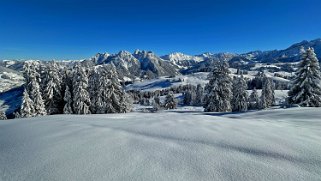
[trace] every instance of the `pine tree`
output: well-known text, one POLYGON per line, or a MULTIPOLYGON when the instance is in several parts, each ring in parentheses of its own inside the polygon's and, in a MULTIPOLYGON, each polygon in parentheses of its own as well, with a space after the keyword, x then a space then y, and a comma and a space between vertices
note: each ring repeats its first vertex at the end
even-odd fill
POLYGON ((30 86, 30 97, 32 100, 34 104, 34 115, 37 116, 42 116, 47 114, 47 112, 45 108, 44 102, 42 98, 42 96, 40 90, 39 83, 35 80, 37 79, 31 79, 30 86))
POLYGON ((43 84, 44 84, 43 98, 45 103, 46 111, 47 109, 48 114, 57 114, 62 112, 63 106, 63 102, 61 86, 62 82, 60 73, 59 66, 53 61, 48 64, 46 71, 46 73, 43 78, 42 83, 43 84))
POLYGON ((25 88, 24 94, 23 92, 22 106, 21 104, 20 115, 22 117, 30 117, 34 116, 34 106, 33 108, 34 103, 33 102, 30 98, 27 90, 25 88))
POLYGON ((119 81, 116 69, 114 65, 113 66, 112 64, 110 69, 108 66, 103 67, 110 70, 108 75, 110 80, 108 85, 107 83, 107 85, 110 97, 110 101, 106 103, 108 103, 107 107, 112 108, 114 108, 106 111, 109 113, 125 113, 130 111, 131 109, 131 102, 129 99, 129 97, 123 89, 119 81))
POLYGON ((154 110, 157 111, 161 109, 161 104, 160 99, 158 95, 155 95, 155 96, 152 101, 152 105, 154 110))
POLYGON ((274 91, 274 84, 272 80, 273 79, 267 78, 269 77, 264 76, 263 80, 263 84, 261 98, 261 102, 260 100, 261 106, 259 106, 263 109, 265 109, 272 106, 274 102, 275 98, 274 91))
POLYGON ((90 91, 92 104, 91 105, 91 110, 95 113, 101 114, 110 113, 125 113, 130 111, 132 102, 129 96, 123 89, 118 79, 117 73, 114 66, 110 65, 104 65, 94 70, 91 70, 90 84, 89 89, 90 91))
POLYGON ((206 85, 205 90, 205 95, 203 100, 204 104, 203 106, 205 112, 229 112, 232 110, 231 105, 232 92, 231 90, 232 86, 232 82, 230 77, 229 74, 230 73, 228 68, 229 68, 228 64, 226 61, 217 62, 215 62, 213 71, 209 75, 209 83, 206 85))
POLYGON ((67 84, 64 96, 64 100, 65 104, 63 109, 63 113, 66 114, 73 114, 72 107, 72 96, 68 85, 67 84))
MULTIPOLYGON (((32 101, 31 109, 32 111, 30 116, 33 116, 46 115, 46 112, 39 85, 40 80, 39 67, 39 62, 33 61, 28 61, 24 63, 24 68, 23 66, 24 71, 24 75, 26 83, 25 84, 25 93, 27 90, 28 96, 32 101)), ((24 115, 21 116, 25 117, 24 115)))
POLYGON ((196 90, 196 94, 193 105, 196 106, 201 106, 202 104, 203 94, 204 90, 202 86, 199 84, 198 83, 196 90))
POLYGON ((6 115, 4 111, 0 110, 0 120, 7 120, 7 119, 6 115))
POLYGON ((241 77, 235 78, 233 82, 233 90, 232 107, 232 111, 235 112, 242 112, 247 111, 248 107, 248 95, 246 89, 247 89, 247 85, 242 75, 241 77))
POLYGON ((98 101, 102 101, 101 98, 100 100, 98 95, 97 97, 98 89, 99 84, 103 83, 104 82, 99 83, 99 75, 100 76, 98 72, 97 71, 96 67, 95 67, 89 70, 89 77, 88 84, 89 82, 88 90, 90 97, 91 104, 90 106, 90 110, 92 114, 99 112, 104 112, 101 110, 97 111, 99 110, 96 109, 103 106, 101 102, 96 102, 98 101))
POLYGON ((89 105, 90 107, 90 98, 89 94, 87 90, 88 86, 88 78, 86 73, 84 69, 80 64, 76 64, 74 68, 73 79, 73 105, 74 113, 77 114, 90 114, 89 105))
POLYGON ((250 105, 250 109, 259 109, 260 100, 259 99, 258 93, 256 88, 254 88, 251 93, 250 97, 249 98, 250 105))
POLYGON ((165 109, 175 109, 177 106, 177 101, 174 96, 173 92, 169 92, 165 99, 165 101, 164 105, 165 109))
POLYGON ((292 83, 292 87, 288 94, 289 96, 288 100, 289 104, 297 104, 304 107, 321 107, 321 79, 319 62, 317 58, 313 48, 308 48, 306 51, 302 50, 301 53, 301 61, 296 72, 296 76, 292 83))
POLYGON ((19 112, 20 111, 16 111, 12 114, 14 114, 14 118, 17 119, 22 117, 19 112))
POLYGON ((183 98, 183 101, 184 105, 188 105, 188 106, 192 105, 195 100, 196 94, 195 95, 195 90, 191 89, 187 90, 183 93, 184 100, 183 98))

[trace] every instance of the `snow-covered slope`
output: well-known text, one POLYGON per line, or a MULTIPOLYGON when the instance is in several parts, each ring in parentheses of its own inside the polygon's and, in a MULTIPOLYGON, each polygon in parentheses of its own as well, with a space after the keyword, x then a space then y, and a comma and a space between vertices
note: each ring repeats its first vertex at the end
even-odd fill
POLYGON ((236 114, 227 114, 177 111, 179 112, 165 112, 157 114, 138 113, 107 115, 88 115, 84 116, 68 115, 61 115, 4 121, 0 121, 0 180, 135 180, 174 180, 178 181, 199 180, 294 180, 320 180, 321 176, 321 131, 321 110, 313 108, 299 108, 297 109, 274 110, 236 114))
POLYGON ((0 66, 0 93, 11 89, 15 87, 21 86, 24 82, 24 77, 23 79, 22 73, 19 72, 9 68, 2 66, 0 66))
POLYGON ((149 91, 153 91, 157 90, 164 89, 181 85, 185 85, 189 84, 194 85, 201 84, 203 87, 208 81, 207 79, 208 73, 204 72, 200 72, 198 73, 186 75, 179 75, 172 78, 173 77, 162 77, 154 79, 148 80, 138 81, 128 85, 126 87, 127 90, 132 90, 149 91))
POLYGON ((19 87, 18 87, 11 89, 8 91, 0 93, 0 110, 4 111, 9 118, 11 118, 12 117, 14 112, 20 109, 22 102, 22 97, 24 89, 24 88, 25 87, 21 86, 19 87))
POLYGON ((205 58, 201 56, 195 56, 187 55, 182 53, 176 52, 177 53, 172 53, 168 55, 162 56, 163 59, 168 61, 181 68, 187 68, 192 66, 196 64, 205 60, 205 58))

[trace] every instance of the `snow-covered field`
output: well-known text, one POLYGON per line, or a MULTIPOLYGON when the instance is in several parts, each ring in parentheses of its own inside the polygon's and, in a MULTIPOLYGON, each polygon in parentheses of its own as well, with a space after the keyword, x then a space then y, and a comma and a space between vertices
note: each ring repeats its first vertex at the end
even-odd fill
POLYGON ((204 113, 187 108, 170 112, 150 113, 139 113, 79 116, 75 115, 61 115, 23 119, 0 121, 0 180, 140 180, 233 180, 321 180, 321 108, 306 108, 280 109, 236 114, 204 113))
POLYGON ((208 74, 207 72, 200 72, 196 73, 187 75, 178 75, 173 78, 163 77, 158 78, 149 80, 139 81, 133 83, 135 84, 131 84, 126 87, 127 90, 132 90, 149 91, 153 91, 167 88, 174 87, 181 85, 185 85, 189 84, 197 86, 197 84, 201 84, 203 87, 208 82, 207 78, 208 74))

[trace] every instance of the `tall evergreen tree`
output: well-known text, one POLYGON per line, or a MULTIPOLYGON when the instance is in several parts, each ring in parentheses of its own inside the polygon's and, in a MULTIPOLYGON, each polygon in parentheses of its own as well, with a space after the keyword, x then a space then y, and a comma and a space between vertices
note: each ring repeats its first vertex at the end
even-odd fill
MULTIPOLYGON (((99 83, 99 78, 100 74, 97 69, 98 68, 94 67, 89 70, 89 75, 88 84, 89 82, 88 91, 90 96, 91 106, 90 104, 90 109, 91 113, 97 113, 98 110, 96 109, 103 106, 101 102, 96 102, 98 101, 102 101, 101 98, 100 100, 98 95, 97 95, 99 90, 98 89, 100 85, 105 83, 99 83)), ((101 110, 98 111, 101 112, 101 110)))
POLYGON ((25 81, 25 85, 24 86, 26 90, 27 92, 28 90, 28 94, 30 94, 32 89, 33 82, 37 82, 39 85, 40 80, 39 67, 39 62, 33 61, 25 61, 23 67, 23 73, 25 81))
POLYGON ((46 112, 44 104, 40 90, 39 82, 40 82, 39 66, 39 62, 33 61, 28 61, 26 62, 25 62, 23 67, 24 71, 24 75, 26 83, 25 84, 25 91, 27 91, 28 95, 32 101, 33 102, 32 109, 33 111, 31 116, 47 115, 46 114, 46 112))
POLYGON ((215 62, 213 71, 209 74, 209 83, 206 85, 205 90, 204 103, 203 107, 205 112, 229 112, 232 110, 231 105, 232 92, 231 90, 232 86, 232 82, 230 77, 229 74, 229 66, 227 62, 226 61, 223 61, 219 62, 215 62))
POLYGON ((44 91, 43 97, 48 114, 57 114, 62 112, 63 106, 63 102, 61 86, 62 82, 59 67, 56 62, 53 61, 47 64, 47 71, 42 81, 45 86, 42 87, 44 87, 44 91))
POLYGON ((271 78, 264 76, 263 80, 263 84, 261 98, 260 104, 262 109, 265 109, 272 106, 274 102, 275 98, 274 88, 274 84, 271 78))
POLYGON ((90 107, 90 98, 89 94, 87 90, 88 86, 88 78, 86 72, 83 67, 79 64, 76 64, 74 68, 73 79, 73 105, 74 113, 77 114, 90 114, 89 105, 90 107))
POLYGON ((160 99, 158 94, 156 95, 155 96, 152 101, 152 105, 154 110, 157 111, 161 109, 161 104, 160 99))
POLYGON ((177 106, 177 100, 176 100, 174 95, 172 91, 168 93, 165 99, 165 101, 164 105, 165 109, 175 109, 177 106))
POLYGON ((241 77, 234 78, 233 85, 233 90, 232 107, 232 111, 235 112, 242 112, 247 111, 248 107, 248 98, 247 89, 247 85, 242 75, 241 77))
POLYGON ((34 104, 34 110, 35 116, 42 116, 47 114, 47 112, 45 108, 44 102, 42 98, 42 96, 40 90, 39 83, 34 79, 32 79, 30 85, 31 83, 30 97, 32 100, 34 104))
POLYGON ((197 106, 201 106, 202 105, 203 95, 204 90, 202 86, 200 85, 202 84, 198 84, 196 90, 196 94, 193 105, 197 106))
POLYGON ((308 48, 306 51, 302 50, 301 53, 301 61, 296 72, 296 75, 292 83, 292 87, 288 94, 289 96, 287 101, 291 104, 297 104, 304 107, 321 107, 321 79, 319 62, 317 58, 313 48, 308 48))
POLYGON ((106 66, 102 67, 106 70, 107 69, 109 69, 109 73, 107 70, 107 76, 109 76, 109 80, 110 80, 107 85, 108 89, 109 101, 107 101, 107 105, 108 109, 107 108, 107 113, 125 113, 130 111, 131 109, 131 104, 132 104, 129 98, 129 97, 122 87, 119 81, 118 76, 116 69, 114 65, 109 66, 111 67, 106 66))
POLYGON ((194 101, 195 103, 196 95, 195 88, 191 87, 191 88, 183 92, 183 97, 184 97, 183 101, 184 105, 189 105, 187 106, 192 105, 193 105, 194 101))
POLYGON ((249 98, 250 109, 259 109, 260 102, 257 90, 258 89, 254 88, 251 93, 250 97, 249 98))
POLYGON ((72 96, 68 85, 67 84, 64 96, 64 100, 65 104, 63 109, 63 113, 66 114, 73 114, 72 105, 72 96))
POLYGON ((22 103, 20 111, 20 116, 23 117, 32 117, 34 114, 34 106, 33 108, 34 103, 33 102, 30 98, 27 90, 25 88, 23 95, 22 103))

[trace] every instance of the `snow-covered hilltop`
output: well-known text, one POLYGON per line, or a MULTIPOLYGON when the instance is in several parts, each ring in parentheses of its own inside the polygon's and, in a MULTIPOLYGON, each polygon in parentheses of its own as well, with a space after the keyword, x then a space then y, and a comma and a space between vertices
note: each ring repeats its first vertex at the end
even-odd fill
POLYGON ((255 180, 269 181, 274 180, 290 180, 294 181, 311 180, 318 181, 321 177, 321 147, 320 143, 321 137, 321 110, 317 108, 295 108, 283 110, 272 110, 240 114, 198 113, 186 110, 180 110, 173 112, 164 112, 155 114, 147 113, 137 113, 105 115, 87 115, 83 116, 71 115, 57 115, 46 117, 20 119, 9 121, 0 121, 0 180, 80 180, 138 180, 166 180, 189 181, 238 180, 242 181, 255 180))

